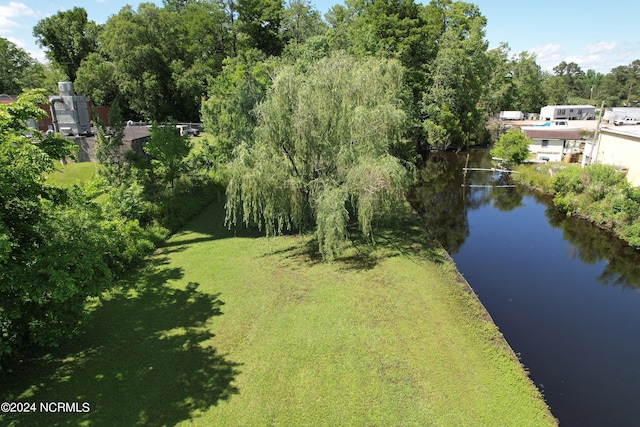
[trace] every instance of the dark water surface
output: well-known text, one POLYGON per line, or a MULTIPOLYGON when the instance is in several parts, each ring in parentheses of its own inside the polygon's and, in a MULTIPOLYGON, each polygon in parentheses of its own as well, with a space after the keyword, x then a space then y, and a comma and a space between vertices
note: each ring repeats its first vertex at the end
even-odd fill
MULTIPOLYGON (((511 346, 531 373, 531 378, 543 393, 548 404, 562 426, 640 426, 640 254, 610 235, 581 220, 557 214, 544 198, 519 188, 482 188, 461 185, 508 184, 507 178, 491 172, 469 172, 463 177, 466 154, 434 155, 421 173, 421 182, 413 191, 414 206, 424 216, 427 226, 448 250, 461 272, 478 295, 511 346)), ((490 158, 487 152, 471 153, 469 167, 490 167, 490 158)))

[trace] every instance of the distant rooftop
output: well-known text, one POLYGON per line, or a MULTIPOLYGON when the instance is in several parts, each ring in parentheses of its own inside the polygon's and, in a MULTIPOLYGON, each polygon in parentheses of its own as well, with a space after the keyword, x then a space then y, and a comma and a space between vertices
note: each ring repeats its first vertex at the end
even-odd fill
POLYGON ((124 134, 123 141, 133 141, 142 139, 146 139, 150 134, 149 129, 145 126, 126 126, 124 129, 124 134))
POLYGON ((580 131, 576 128, 570 129, 562 129, 558 127, 540 127, 540 129, 532 129, 528 128, 522 130, 528 138, 533 139, 547 139, 570 140, 577 140, 581 139, 580 131))
POLYGON ((625 136, 632 137, 635 139, 640 139, 640 125, 630 125, 626 126, 619 126, 611 127, 607 126, 605 127, 601 127, 600 132, 625 136))

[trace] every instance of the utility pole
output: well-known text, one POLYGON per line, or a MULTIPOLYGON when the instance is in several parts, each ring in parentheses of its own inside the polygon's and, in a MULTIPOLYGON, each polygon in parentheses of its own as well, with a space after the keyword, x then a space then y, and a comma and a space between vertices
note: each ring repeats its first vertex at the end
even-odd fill
MULTIPOLYGON (((592 159, 594 148, 596 144, 602 120, 604 113, 604 107, 605 103, 606 102, 602 101, 600 110, 600 114, 594 135, 594 138, 592 143, 590 152, 589 157, 589 164, 593 164, 593 157, 592 159)), ((586 159, 586 157, 583 152, 582 168, 583 167, 587 164, 586 159)))

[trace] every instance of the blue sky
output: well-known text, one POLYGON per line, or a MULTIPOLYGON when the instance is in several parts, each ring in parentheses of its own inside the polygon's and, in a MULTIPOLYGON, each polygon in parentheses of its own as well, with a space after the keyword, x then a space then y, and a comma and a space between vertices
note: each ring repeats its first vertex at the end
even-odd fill
MULTIPOLYGON (((508 43, 513 54, 525 51, 536 54, 538 63, 544 70, 551 71, 553 67, 562 61, 575 62, 584 70, 591 69, 604 73, 620 65, 627 65, 640 57, 640 2, 636 0, 620 0, 607 4, 601 1, 583 0, 568 0, 537 6, 532 2, 517 1, 476 0, 471 2, 479 6, 481 12, 487 19, 486 36, 491 48, 496 47, 502 42, 508 43)), ((128 3, 137 8, 139 1, 115 0, 0 0, 0 36, 9 39, 38 59, 44 61, 44 54, 36 45, 32 33, 33 27, 39 20, 63 10, 81 6, 86 9, 90 20, 103 23, 128 3)), ((333 5, 343 2, 332 0, 312 0, 312 4, 323 14, 333 5)), ((154 1, 160 6, 162 1, 154 1)))

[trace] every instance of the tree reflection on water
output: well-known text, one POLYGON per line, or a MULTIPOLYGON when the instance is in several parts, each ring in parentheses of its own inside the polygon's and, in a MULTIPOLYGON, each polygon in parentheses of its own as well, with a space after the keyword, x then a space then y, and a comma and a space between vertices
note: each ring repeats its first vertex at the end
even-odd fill
POLYGON ((468 213, 490 203, 499 211, 510 211, 523 206, 523 195, 532 195, 538 202, 547 206, 545 214, 550 226, 562 230, 564 240, 571 244, 569 256, 591 265, 604 261, 608 262, 598 279, 604 286, 621 286, 625 288, 640 288, 640 253, 607 232, 583 220, 574 217, 570 218, 555 210, 547 197, 529 191, 520 186, 514 188, 480 187, 475 186, 497 186, 511 184, 509 176, 505 174, 482 171, 468 171, 466 176, 463 171, 469 154, 469 166, 488 169, 492 167, 491 158, 488 150, 480 150, 469 153, 432 153, 423 167, 418 170, 416 183, 409 193, 411 203, 421 216, 427 228, 449 253, 456 254, 469 235, 468 213))

